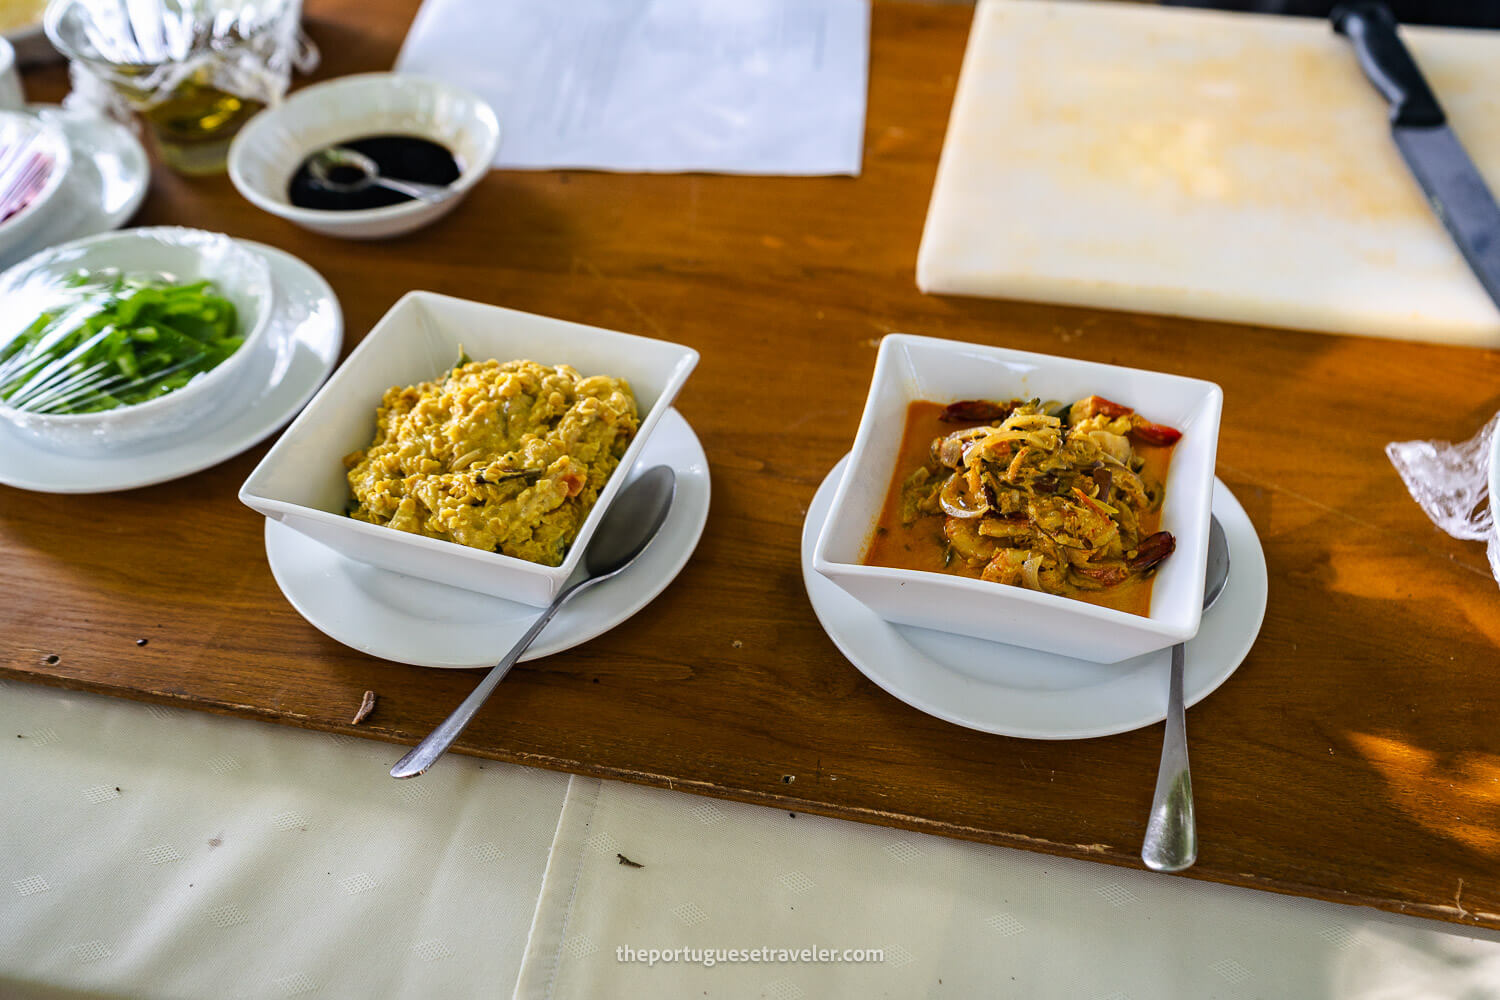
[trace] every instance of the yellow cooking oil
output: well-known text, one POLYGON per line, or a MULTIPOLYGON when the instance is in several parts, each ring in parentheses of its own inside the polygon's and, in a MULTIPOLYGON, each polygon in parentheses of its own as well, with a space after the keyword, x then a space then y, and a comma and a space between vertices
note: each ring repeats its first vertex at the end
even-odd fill
MULTIPOLYGON (((230 142, 241 126, 264 107, 264 103, 227 92, 209 82, 210 72, 206 70, 182 82, 164 99, 143 108, 139 112, 150 128, 163 161, 173 169, 190 174, 208 174, 222 171, 230 142)), ((143 96, 126 92, 125 97, 139 100, 143 96)))

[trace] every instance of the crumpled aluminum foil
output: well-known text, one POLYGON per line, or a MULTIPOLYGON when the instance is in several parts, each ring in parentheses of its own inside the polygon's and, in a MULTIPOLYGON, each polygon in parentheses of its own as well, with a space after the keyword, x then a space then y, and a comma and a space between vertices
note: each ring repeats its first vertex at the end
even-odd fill
POLYGON ((1489 489, 1494 440, 1500 426, 1500 412, 1475 436, 1462 444, 1430 440, 1389 443, 1386 452, 1417 504, 1439 528, 1456 539, 1487 541, 1488 556, 1493 575, 1500 581, 1500 537, 1496 531, 1489 489))

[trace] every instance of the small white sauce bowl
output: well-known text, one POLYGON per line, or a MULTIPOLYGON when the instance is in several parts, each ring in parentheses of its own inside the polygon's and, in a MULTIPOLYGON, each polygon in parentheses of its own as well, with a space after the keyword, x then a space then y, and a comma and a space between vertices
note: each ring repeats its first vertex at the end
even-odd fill
POLYGON ((265 336, 274 308, 273 284, 267 261, 222 234, 175 227, 157 227, 118 231, 81 239, 40 252, 0 275, 0 306, 20 330, 39 314, 57 279, 81 270, 116 269, 127 275, 157 275, 184 282, 211 279, 218 293, 235 305, 244 342, 230 357, 175 391, 146 402, 90 414, 52 414, 25 412, 0 403, 0 419, 37 445, 53 452, 83 456, 117 452, 123 448, 144 448, 197 425, 209 427, 219 424, 212 411, 244 374, 265 336))
POLYGON ((229 176, 240 193, 257 207, 312 231, 340 238, 364 240, 394 236, 428 225, 452 210, 489 170, 500 139, 500 127, 492 107, 471 92, 433 79, 408 74, 376 73, 347 76, 300 90, 279 105, 257 114, 235 137, 228 155, 229 176), (393 134, 415 136, 439 143, 453 152, 461 171, 448 197, 435 203, 415 200, 374 209, 342 211, 301 208, 290 203, 288 188, 294 173, 311 152, 362 137, 393 134))
POLYGON ((0 111, 0 144, 25 143, 32 145, 32 152, 50 158, 51 163, 40 190, 20 211, 0 223, 0 251, 13 249, 38 232, 51 216, 46 210, 59 191, 71 165, 71 148, 60 128, 43 122, 31 114, 15 111, 0 111))

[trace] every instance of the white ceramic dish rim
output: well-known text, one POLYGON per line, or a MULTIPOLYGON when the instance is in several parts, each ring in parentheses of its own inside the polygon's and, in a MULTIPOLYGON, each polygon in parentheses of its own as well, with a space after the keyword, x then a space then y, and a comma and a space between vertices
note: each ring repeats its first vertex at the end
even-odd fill
POLYGON ((39 134, 53 160, 46 182, 36 196, 16 214, 0 223, 0 244, 34 221, 34 217, 51 201, 63 184, 72 167, 72 151, 71 144, 63 130, 24 110, 0 111, 0 117, 11 117, 30 126, 39 134))
MULTIPOLYGON (((228 155, 228 170, 233 185, 249 200, 261 209, 289 220, 321 225, 366 223, 398 219, 432 209, 433 204, 417 199, 372 209, 344 210, 307 209, 270 195, 249 181, 242 171, 242 161, 237 151, 253 143, 256 132, 272 127, 287 108, 315 103, 340 90, 374 86, 391 80, 414 81, 417 85, 445 91, 474 105, 487 126, 484 156, 463 165, 459 178, 450 185, 451 192, 445 201, 462 197, 489 171, 501 137, 501 129, 494 109, 474 92, 437 79, 417 74, 376 72, 350 75, 310 86, 294 93, 279 105, 260 112, 235 136, 228 155)), ((300 154, 304 157, 315 150, 310 146, 300 154)))
MULTIPOLYGON (((562 564, 554 568, 515 557, 385 527, 252 491, 263 469, 279 461, 284 443, 293 439, 303 421, 313 419, 324 395, 339 390, 340 374, 367 351, 378 352, 383 328, 406 303, 439 300, 512 312, 516 310, 439 293, 417 290, 404 294, 333 373, 244 482, 238 495, 242 503, 269 516, 290 515, 323 523, 365 537, 382 546, 410 546, 451 558, 542 577, 560 587, 575 571, 599 521, 627 477, 617 473, 633 469, 646 444, 698 362, 699 352, 682 344, 599 328, 591 328, 611 335, 660 344, 680 351, 682 355, 640 425, 637 433, 575 537, 562 564)), ((535 317, 567 324, 572 322, 528 313, 535 317)))
MULTIPOLYGON (((897 585, 917 574, 923 578, 941 580, 945 586, 983 597, 998 597, 1025 606, 1043 607, 1072 613, 1083 627, 1088 622, 1148 630, 1168 640, 1164 645, 1187 641, 1195 635, 1201 622, 1201 588, 1186 625, 1174 626, 1168 622, 1019 587, 1007 587, 997 594, 997 584, 975 579, 851 563, 833 559, 828 554, 834 520, 831 514, 820 533, 814 555, 814 570, 827 577, 840 574, 897 585)), ((893 332, 882 339, 882 350, 889 350, 903 343, 946 344, 961 349, 982 351, 1042 367, 1061 362, 1105 368, 1149 377, 1201 381, 1152 371, 982 345, 893 332)), ((843 477, 833 501, 833 511, 842 509, 853 478, 850 473, 871 448, 872 420, 878 405, 873 385, 843 477)), ((1209 487, 1200 501, 1212 509, 1212 471, 1210 467, 1209 487)), ((1217 394, 1218 386, 1204 382, 1217 394)))
MULTIPOLYGON (((167 234, 194 234, 194 238, 224 242, 234 257, 257 272, 254 283, 262 288, 258 297, 260 307, 256 322, 236 351, 217 366, 177 390, 149 401, 95 413, 77 414, 39 414, 16 410, 0 401, 0 416, 61 428, 101 427, 126 415, 133 421, 177 407, 222 385, 257 348, 264 338, 275 311, 274 290, 270 264, 229 235, 184 227, 160 226, 110 231, 78 239, 39 251, 0 274, 0 300, 19 276, 68 253, 102 243, 121 242, 167 234)), ((129 265, 120 268, 129 274, 129 265)))

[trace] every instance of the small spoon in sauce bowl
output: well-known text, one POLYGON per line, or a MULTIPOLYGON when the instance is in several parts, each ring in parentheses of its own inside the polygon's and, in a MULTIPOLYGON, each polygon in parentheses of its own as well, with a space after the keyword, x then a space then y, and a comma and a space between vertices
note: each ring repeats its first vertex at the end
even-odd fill
POLYGON ((344 194, 363 190, 371 186, 378 186, 430 203, 442 201, 453 193, 451 186, 433 185, 382 176, 375 160, 361 152, 347 147, 329 146, 316 152, 306 161, 313 183, 331 192, 344 194))

